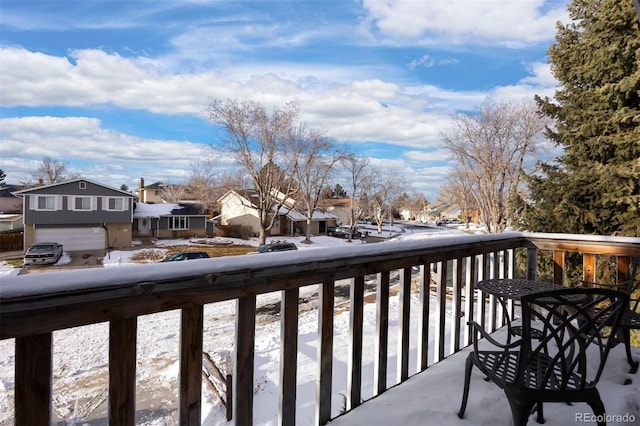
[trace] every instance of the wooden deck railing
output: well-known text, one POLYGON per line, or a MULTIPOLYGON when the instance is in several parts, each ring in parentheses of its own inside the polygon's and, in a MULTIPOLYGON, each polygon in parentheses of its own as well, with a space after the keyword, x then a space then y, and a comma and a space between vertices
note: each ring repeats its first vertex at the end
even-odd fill
POLYGON ((489 331, 502 325, 501 310, 496 308, 496 301, 474 293, 474 283, 483 278, 515 276, 516 251, 525 251, 527 278, 536 278, 538 251, 552 251, 555 267, 554 281, 561 284, 566 253, 580 253, 583 257, 585 279, 593 278, 597 255, 617 256, 619 277, 628 275, 629 256, 640 254, 640 239, 552 234, 511 233, 498 235, 467 236, 351 246, 334 250, 307 250, 285 255, 238 256, 210 262, 193 262, 35 274, 3 278, 0 287, 0 339, 15 338, 15 425, 50 424, 52 393, 52 331, 109 321, 109 424, 132 425, 135 421, 137 319, 142 315, 177 309, 181 309, 179 420, 182 425, 200 424, 204 307, 207 303, 237 300, 232 406, 234 423, 249 426, 253 421, 254 371, 257 295, 281 291, 281 351, 279 423, 287 425, 295 424, 298 341, 298 301, 301 287, 319 283, 316 400, 316 424, 326 424, 331 418, 335 281, 350 278, 350 346, 348 368, 347 411, 362 404, 363 317, 365 276, 379 274, 375 299, 377 312, 374 393, 379 394, 387 389, 390 281, 391 272, 399 270, 398 295, 399 301, 397 370, 400 383, 409 377, 411 268, 418 266, 419 314, 416 372, 427 368, 429 350, 434 353, 436 362, 470 344, 471 337, 463 324, 472 319, 480 320, 489 331), (452 311, 451 320, 445 316, 448 302, 452 311), (430 299, 435 296, 435 311, 430 311, 430 299))

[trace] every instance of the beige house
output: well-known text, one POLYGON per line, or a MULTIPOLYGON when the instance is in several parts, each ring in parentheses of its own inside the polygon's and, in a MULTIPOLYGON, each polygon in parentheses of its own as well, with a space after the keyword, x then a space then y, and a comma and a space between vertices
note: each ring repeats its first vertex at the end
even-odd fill
MULTIPOLYGON (((249 190, 230 190, 219 199, 220 207, 219 223, 223 226, 238 225, 250 227, 254 235, 258 235, 260 230, 260 224, 258 211, 255 201, 257 197, 256 192, 249 190)), ((276 213, 274 207, 274 213, 279 216, 270 232, 272 236, 305 234, 306 228, 306 215, 298 211, 294 207, 295 201, 290 200, 276 213)), ((313 215, 311 227, 311 233, 315 235, 325 234, 328 226, 336 226, 338 217, 328 212, 316 211, 313 215)))
POLYGON ((138 183, 138 187, 136 191, 138 196, 138 200, 143 203, 163 203, 164 201, 162 198, 162 189, 163 185, 162 182, 157 182, 150 185, 146 186, 143 178, 139 178, 138 183))
POLYGON ((351 215, 351 198, 340 198, 336 199, 330 198, 322 201, 322 208, 328 212, 336 216, 338 224, 349 224, 351 215))

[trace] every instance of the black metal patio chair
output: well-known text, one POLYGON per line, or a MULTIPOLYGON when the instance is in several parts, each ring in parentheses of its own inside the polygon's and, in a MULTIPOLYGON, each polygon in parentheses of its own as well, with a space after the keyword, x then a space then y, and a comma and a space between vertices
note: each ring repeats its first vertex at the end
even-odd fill
POLYGON ((625 309, 620 323, 618 334, 614 342, 620 341, 624 342, 627 359, 630 366, 630 374, 634 374, 638 371, 639 361, 633 359, 631 351, 631 330, 640 330, 640 273, 637 268, 640 263, 640 256, 635 256, 630 259, 629 272, 629 279, 619 283, 613 284, 609 284, 594 282, 582 281, 579 287, 613 288, 629 295, 630 300, 628 309, 625 309))
POLYGON ((464 418, 469 392, 471 375, 474 364, 491 381, 498 385, 505 393, 511 408, 514 425, 525 425, 532 412, 537 411, 537 422, 544 423, 543 402, 587 402, 596 416, 604 417, 605 409, 596 386, 604 367, 611 345, 604 335, 604 329, 609 326, 614 334, 617 330, 623 311, 627 307, 628 296, 623 293, 608 289, 584 288, 565 288, 555 290, 523 296, 521 300, 522 316, 522 339, 511 342, 509 336, 506 344, 500 343, 474 322, 469 322, 476 331, 472 351, 466 360, 464 392, 458 417, 464 418), (531 336, 534 325, 543 335, 541 341, 531 336), (478 334, 489 343, 489 350, 482 348, 478 334))

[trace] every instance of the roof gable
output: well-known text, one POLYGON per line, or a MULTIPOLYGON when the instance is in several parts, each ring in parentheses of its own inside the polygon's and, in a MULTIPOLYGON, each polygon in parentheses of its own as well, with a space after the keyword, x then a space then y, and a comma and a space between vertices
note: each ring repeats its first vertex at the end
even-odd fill
POLYGON ((198 208, 193 205, 189 205, 170 203, 161 203, 151 204, 136 202, 134 208, 134 212, 133 214, 134 218, 143 217, 153 217, 157 218, 167 216, 201 216, 206 217, 207 215, 200 212, 198 208))
POLYGON ((30 188, 14 192, 14 195, 19 196, 42 193, 43 194, 58 194, 62 193, 67 194, 71 194, 82 193, 82 191, 88 195, 113 195, 130 197, 131 198, 137 198, 134 194, 93 181, 86 179, 80 178, 73 180, 30 188), (85 182, 87 186, 86 190, 76 190, 81 182, 85 182), (97 190, 99 193, 95 194, 97 190))

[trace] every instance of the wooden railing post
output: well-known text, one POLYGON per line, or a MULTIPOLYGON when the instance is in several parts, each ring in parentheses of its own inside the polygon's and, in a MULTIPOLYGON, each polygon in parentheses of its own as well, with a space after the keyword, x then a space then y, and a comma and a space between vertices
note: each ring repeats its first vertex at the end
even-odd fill
POLYGON ((233 418, 236 425, 243 426, 253 425, 254 366, 255 323, 256 311, 256 296, 252 294, 237 299, 236 326, 235 349, 235 371, 233 377, 233 418))
POLYGON ((596 258, 595 254, 586 254, 586 252, 583 256, 583 280, 589 282, 596 282, 596 258))
POLYGON ((136 387, 137 317, 110 321, 109 348, 109 425, 135 425, 136 387))
POLYGON ((203 358, 203 306, 199 305, 182 309, 181 332, 180 373, 180 382, 179 415, 181 425, 196 425, 201 423, 202 362, 203 358))
POLYGON ((458 351, 460 347, 460 318, 461 306, 462 284, 462 259, 458 258, 453 260, 452 293, 452 316, 450 336, 450 352, 454 353, 458 351))
POLYGON ((398 381, 402 382, 408 379, 409 375, 408 367, 409 365, 409 349, 410 327, 411 288, 411 268, 403 268, 400 272, 399 297, 398 340, 398 356, 397 373, 398 381))
MULTIPOLYGON (((630 272, 630 257, 626 256, 617 256, 617 270, 616 283, 619 285, 626 282, 630 279, 635 277, 631 277, 630 272)), ((621 292, 627 290, 621 286, 619 289, 621 292)))
MULTIPOLYGON (((564 272, 565 252, 560 250, 553 251, 553 280, 555 284, 562 286, 564 283, 564 272)), ((587 256, 585 255, 585 261, 587 256)))
POLYGON ((15 426, 46 425, 51 424, 52 400, 51 396, 52 382, 52 332, 42 334, 16 338, 15 343, 15 426))
POLYGON ((331 405, 333 354, 334 299, 335 285, 333 281, 325 280, 320 286, 318 306, 318 353, 317 357, 318 371, 316 385, 316 424, 323 425, 327 423, 331 418, 331 405))
MULTIPOLYGON (((476 256, 470 256, 466 258, 465 285, 465 299, 464 320, 466 325, 470 321, 474 320, 475 292, 476 270, 476 256)), ((472 326, 468 325, 465 327, 464 340, 464 345, 465 347, 471 344, 473 340, 472 334, 473 330, 472 326)), ((481 302, 479 297, 478 303, 481 302)))
POLYGON ((435 333, 436 331, 435 342, 436 347, 435 350, 434 362, 438 362, 445 358, 445 329, 446 307, 446 294, 447 272, 447 261, 438 262, 438 277, 436 287, 436 301, 435 305, 436 309, 435 316, 435 333))
POLYGON ((363 327, 364 293, 364 276, 359 275, 354 278, 350 290, 350 318, 349 323, 350 337, 348 367, 347 409, 352 409, 361 404, 362 372, 362 365, 363 327))
MULTIPOLYGON (((478 305, 477 318, 476 322, 480 324, 483 329, 486 327, 486 296, 484 292, 480 291, 478 293, 478 299, 477 301, 478 305)), ((488 278, 487 271, 487 266, 486 254, 480 254, 478 260, 478 281, 488 278)))
POLYGON ((427 369, 428 365, 429 337, 429 325, 430 303, 430 284, 431 280, 430 263, 427 263, 420 266, 419 289, 418 335, 419 335, 417 351, 418 372, 427 369))
POLYGON ((378 395, 382 393, 387 389, 388 351, 388 334, 389 312, 389 271, 378 274, 376 300, 376 357, 374 363, 374 394, 378 395))
POLYGON ((281 291, 281 318, 280 331, 281 339, 280 362, 280 386, 279 409, 279 425, 295 425, 296 404, 297 366, 298 338, 299 288, 294 288, 281 291))

